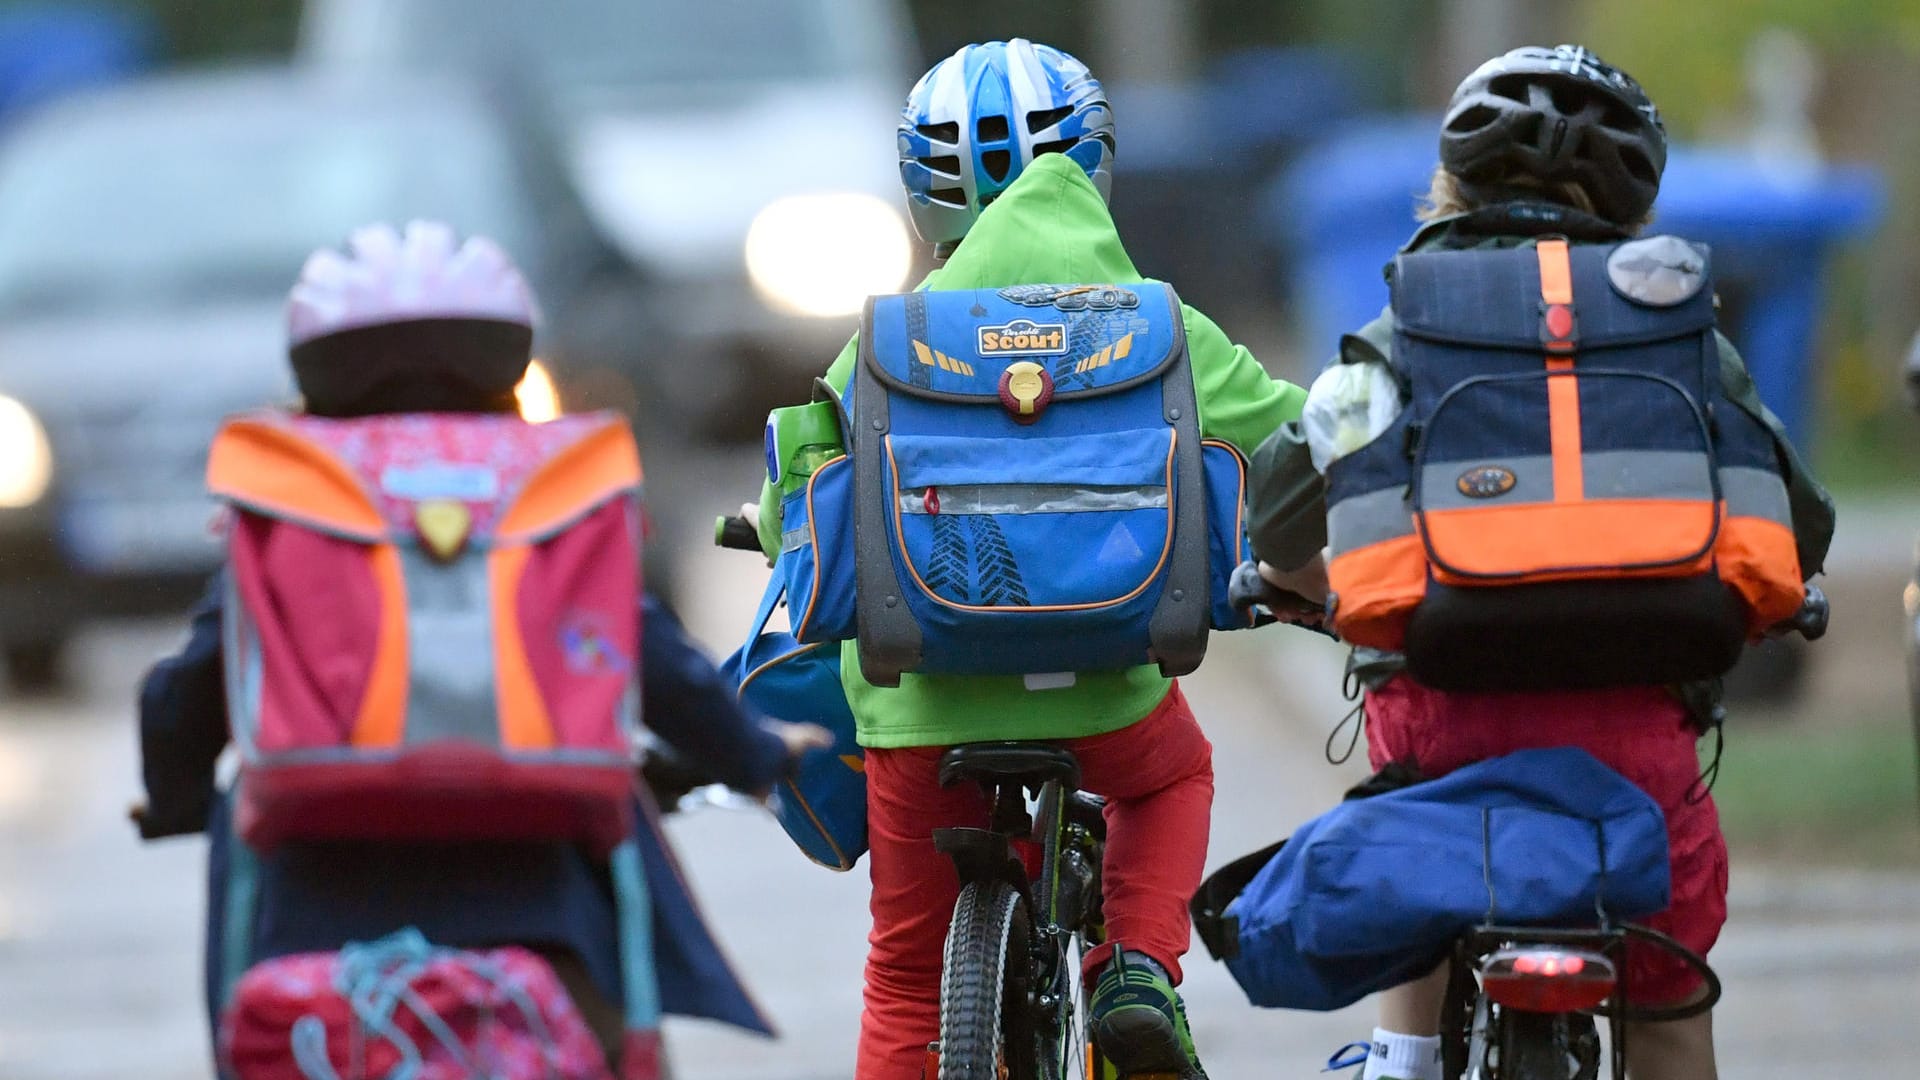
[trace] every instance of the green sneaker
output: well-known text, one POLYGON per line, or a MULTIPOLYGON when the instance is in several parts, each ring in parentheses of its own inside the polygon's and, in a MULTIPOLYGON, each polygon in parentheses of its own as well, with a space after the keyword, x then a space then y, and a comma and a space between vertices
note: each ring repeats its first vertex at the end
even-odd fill
POLYGON ((1090 1035, 1095 1046, 1120 1077, 1170 1076, 1190 1080, 1205 1080, 1192 1040, 1182 1002, 1164 968, 1142 953, 1117 949, 1096 983, 1089 1010, 1090 1035))

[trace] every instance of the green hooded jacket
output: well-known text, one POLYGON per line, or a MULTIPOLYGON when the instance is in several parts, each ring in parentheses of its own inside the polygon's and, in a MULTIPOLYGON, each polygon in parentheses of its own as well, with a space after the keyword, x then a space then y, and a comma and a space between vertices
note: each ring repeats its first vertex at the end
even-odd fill
MULTIPOLYGON (((885 748, 952 745, 972 741, 1073 738, 1115 731, 1146 717, 1168 693, 1170 682, 1151 665, 1115 672, 1081 673, 1069 688, 1030 691, 1021 677, 903 675, 898 688, 876 688, 862 678, 854 641, 843 645, 843 682, 863 746, 885 748)), ((1047 283, 1136 283, 1145 281, 1127 255, 1103 200, 1081 169, 1064 155, 1038 157, 978 219, 952 258, 929 275, 920 287, 931 291, 1047 283)), ((1304 389, 1271 378, 1247 350, 1235 344, 1207 317, 1187 306, 1184 319, 1204 438, 1224 439, 1248 454, 1282 424, 1299 416, 1305 397, 1304 389)), ((759 512, 761 542, 771 558, 779 550, 780 506, 776 489, 764 487, 759 512)), ((826 380, 838 391, 845 392, 857 358, 857 337, 828 369, 826 380)))

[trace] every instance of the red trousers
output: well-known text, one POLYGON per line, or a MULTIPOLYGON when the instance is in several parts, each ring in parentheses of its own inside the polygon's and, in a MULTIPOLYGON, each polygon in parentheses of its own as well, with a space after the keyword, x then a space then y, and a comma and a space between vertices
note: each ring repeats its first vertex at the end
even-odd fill
MULTIPOLYGON (((936 768, 945 747, 867 750, 872 922, 856 1080, 920 1080, 927 1044, 938 1039, 938 995, 946 932, 960 888, 950 859, 935 851, 930 834, 939 827, 985 827, 990 811, 984 794, 975 784, 940 788, 936 768)), ((1108 833, 1103 870, 1104 911, 1111 942, 1155 958, 1179 981, 1179 961, 1191 941, 1187 903, 1200 882, 1206 854, 1213 789, 1210 747, 1177 685, 1152 713, 1133 725, 1108 734, 1063 741, 1081 762, 1084 789, 1105 796, 1108 833)), ((1088 969, 1105 962, 1108 948, 1087 957, 1088 969)))
MULTIPOLYGON (((1670 936, 1704 958, 1714 944, 1727 917, 1728 855, 1712 799, 1688 800, 1701 766, 1696 751, 1697 734, 1679 701, 1662 689, 1640 687, 1564 693, 1494 694, 1442 693, 1400 678, 1369 694, 1366 703, 1370 760, 1377 769, 1391 761, 1413 761, 1425 775, 1436 778, 1461 766, 1527 748, 1569 746, 1582 748, 1649 794, 1665 813, 1670 845, 1671 905, 1665 912, 1638 921, 1670 936)), ((1662 950, 1635 942, 1628 948, 1628 990, 1637 1004, 1662 1005, 1680 1001, 1703 985, 1700 976, 1682 960, 1662 950)))

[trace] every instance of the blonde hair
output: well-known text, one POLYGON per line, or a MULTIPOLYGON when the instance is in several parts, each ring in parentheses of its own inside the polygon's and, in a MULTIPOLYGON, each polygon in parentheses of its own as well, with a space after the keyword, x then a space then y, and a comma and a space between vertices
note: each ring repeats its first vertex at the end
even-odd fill
MULTIPOLYGON (((1436 167, 1432 175, 1429 188, 1416 209, 1416 219, 1427 222, 1470 212, 1483 207, 1485 203, 1469 194, 1467 185, 1442 165, 1436 167)), ((1600 216, 1589 193, 1577 183, 1569 182, 1547 185, 1525 175, 1514 175, 1503 181, 1503 187, 1535 190, 1548 199, 1565 204, 1590 215, 1600 216)), ((1653 215, 1650 211, 1634 221, 1620 224, 1630 233, 1639 233, 1651 223, 1653 215)))

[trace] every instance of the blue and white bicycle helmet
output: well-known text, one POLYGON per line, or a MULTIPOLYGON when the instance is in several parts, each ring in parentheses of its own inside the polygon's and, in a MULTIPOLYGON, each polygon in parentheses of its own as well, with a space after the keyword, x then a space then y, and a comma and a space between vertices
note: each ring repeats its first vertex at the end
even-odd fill
POLYGON ((968 231, 980 212, 1008 187, 1038 154, 1063 153, 1082 167, 1105 199, 1109 195, 1114 147, 1114 119, 1103 88, 1083 63, 1061 50, 1016 38, 965 46, 927 72, 910 92, 897 133, 901 175, 907 191, 910 215, 918 234, 944 257, 968 231))

